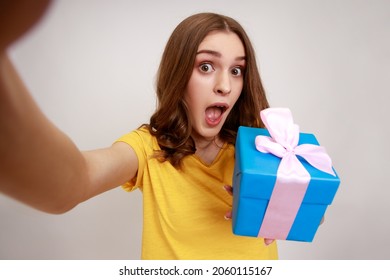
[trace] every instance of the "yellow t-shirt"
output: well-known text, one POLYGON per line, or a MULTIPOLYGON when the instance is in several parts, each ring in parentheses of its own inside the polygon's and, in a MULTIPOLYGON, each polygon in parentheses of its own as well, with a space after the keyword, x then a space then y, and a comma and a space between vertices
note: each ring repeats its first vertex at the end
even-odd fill
POLYGON ((267 247, 261 238, 237 236, 232 233, 231 222, 225 219, 224 215, 232 206, 232 197, 223 189, 223 185, 231 185, 234 163, 234 146, 225 144, 211 165, 203 163, 196 155, 187 156, 183 160, 182 170, 178 170, 168 162, 162 163, 152 157, 154 151, 160 149, 156 139, 146 129, 142 128, 125 135, 118 140, 129 144, 137 154, 139 165, 138 172, 135 178, 123 186, 128 192, 138 188, 143 192, 143 222, 142 259, 202 259, 206 260, 217 259, 223 260, 232 259, 278 259, 276 241, 267 247))

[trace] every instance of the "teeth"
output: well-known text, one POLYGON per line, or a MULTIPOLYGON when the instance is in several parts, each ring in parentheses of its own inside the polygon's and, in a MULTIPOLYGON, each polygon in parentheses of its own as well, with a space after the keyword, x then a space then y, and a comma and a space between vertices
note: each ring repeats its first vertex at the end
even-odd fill
POLYGON ((215 106, 220 109, 224 112, 226 109, 226 107, 224 106, 215 106))

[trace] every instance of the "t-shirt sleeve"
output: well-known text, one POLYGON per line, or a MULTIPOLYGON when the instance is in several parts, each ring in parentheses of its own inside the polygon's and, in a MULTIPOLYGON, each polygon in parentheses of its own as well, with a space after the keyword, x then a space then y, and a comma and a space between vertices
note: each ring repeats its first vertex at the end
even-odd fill
POLYGON ((135 152, 137 156, 138 160, 138 170, 135 177, 124 184, 122 186, 123 189, 130 192, 138 188, 142 188, 142 184, 143 172, 148 156, 145 147, 149 144, 145 136, 146 132, 141 129, 138 129, 124 135, 114 142, 123 142, 129 145, 135 152))

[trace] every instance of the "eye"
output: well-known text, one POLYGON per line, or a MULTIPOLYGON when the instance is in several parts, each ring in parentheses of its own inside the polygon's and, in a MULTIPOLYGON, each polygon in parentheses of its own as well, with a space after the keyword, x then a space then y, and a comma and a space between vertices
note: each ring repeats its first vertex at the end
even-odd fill
POLYGON ((241 67, 234 67, 231 71, 231 73, 235 76, 242 76, 242 73, 243 71, 241 67))
POLYGON ((209 73, 213 71, 214 70, 212 65, 209 63, 202 63, 199 67, 200 71, 205 73, 209 73))

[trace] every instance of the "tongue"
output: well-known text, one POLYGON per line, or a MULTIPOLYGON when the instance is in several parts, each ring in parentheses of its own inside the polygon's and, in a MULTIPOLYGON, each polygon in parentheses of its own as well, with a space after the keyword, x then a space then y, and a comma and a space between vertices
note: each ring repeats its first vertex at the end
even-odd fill
POLYGON ((206 116, 209 120, 214 121, 216 120, 221 116, 222 112, 220 108, 216 107, 210 107, 206 109, 206 116))

